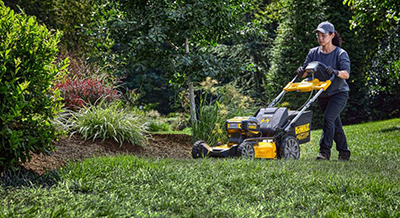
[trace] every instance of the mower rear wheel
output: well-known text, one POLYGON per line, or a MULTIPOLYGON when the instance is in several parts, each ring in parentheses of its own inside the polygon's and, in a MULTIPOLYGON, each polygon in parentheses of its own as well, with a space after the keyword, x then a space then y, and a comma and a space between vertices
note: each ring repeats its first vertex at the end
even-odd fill
POLYGON ((279 147, 279 158, 290 159, 299 159, 300 155, 300 149, 299 142, 295 137, 291 136, 288 136, 284 137, 280 146, 279 147))
POLYGON ((202 140, 198 141, 197 141, 193 144, 192 149, 192 157, 195 159, 204 157, 203 156, 203 148, 206 144, 206 142, 202 140))
POLYGON ((251 159, 253 159, 255 156, 255 152, 254 148, 252 144, 248 142, 243 142, 245 143, 241 143, 237 148, 237 156, 240 157, 251 159))

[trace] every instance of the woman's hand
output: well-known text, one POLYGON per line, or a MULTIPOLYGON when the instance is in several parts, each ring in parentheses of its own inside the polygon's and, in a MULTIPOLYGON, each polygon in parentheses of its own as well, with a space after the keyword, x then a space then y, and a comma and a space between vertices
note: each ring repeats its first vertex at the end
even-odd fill
POLYGON ((349 77, 349 73, 345 70, 341 70, 343 71, 336 70, 329 66, 325 69, 325 73, 329 74, 327 75, 331 75, 333 74, 337 77, 341 78, 342 79, 348 79, 349 77))
POLYGON ((296 71, 299 77, 302 78, 306 76, 307 76, 307 74, 302 66, 300 66, 296 71))

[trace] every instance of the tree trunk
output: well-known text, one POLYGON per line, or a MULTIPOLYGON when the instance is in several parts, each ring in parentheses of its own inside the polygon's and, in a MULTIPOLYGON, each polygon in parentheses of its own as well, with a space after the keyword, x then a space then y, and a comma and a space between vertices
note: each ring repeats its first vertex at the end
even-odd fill
MULTIPOLYGON (((191 80, 189 72, 187 72, 187 84, 189 88, 189 94, 190 106, 191 120, 192 126, 197 119, 196 116, 196 110, 195 99, 193 82, 191 80)), ((186 38, 185 43, 185 50, 186 54, 189 54, 189 40, 190 39, 186 38)))

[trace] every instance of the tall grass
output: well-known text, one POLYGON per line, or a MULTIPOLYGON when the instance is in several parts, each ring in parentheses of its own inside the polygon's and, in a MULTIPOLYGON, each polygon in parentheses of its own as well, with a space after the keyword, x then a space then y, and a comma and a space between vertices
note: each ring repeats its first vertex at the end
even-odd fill
MULTIPOLYGON (((204 84, 201 86, 205 88, 200 98, 200 103, 198 109, 198 120, 192 124, 192 135, 195 140, 206 140, 210 145, 214 145, 220 142, 227 142, 228 138, 225 126, 227 119, 233 118, 236 116, 251 116, 255 111, 253 102, 250 98, 239 93, 234 86, 230 85, 229 84, 221 87, 214 87, 209 84, 204 84)), ((211 83, 207 79, 206 83, 211 83)))
POLYGON ((39 185, 22 186, 2 185, 0 189, 0 217, 169 217, 400 217, 400 146, 400 119, 384 121, 344 127, 353 156, 349 162, 335 161, 316 161, 315 156, 318 152, 318 139, 321 131, 312 131, 313 141, 302 145, 302 154, 300 160, 193 159, 181 160, 146 158, 140 158, 132 156, 104 157, 90 159, 69 165, 58 172, 51 182, 56 185, 43 187, 39 185))
POLYGON ((77 112, 73 112, 71 117, 68 122, 68 125, 72 131, 72 134, 78 133, 83 136, 84 139, 92 139, 94 140, 98 138, 103 139, 113 139, 121 144, 125 141, 129 141, 133 145, 143 145, 147 140, 145 133, 146 133, 146 126, 143 117, 123 107, 118 103, 111 103, 107 104, 103 102, 99 105, 86 107, 77 112))
POLYGON ((208 103, 202 98, 199 108, 199 113, 198 120, 192 124, 192 135, 195 141, 200 140, 206 140, 209 144, 213 145, 219 142, 226 141, 227 137, 226 135, 226 131, 224 128, 224 123, 226 120, 225 116, 220 115, 220 111, 221 107, 219 102, 217 101, 213 103, 208 103))

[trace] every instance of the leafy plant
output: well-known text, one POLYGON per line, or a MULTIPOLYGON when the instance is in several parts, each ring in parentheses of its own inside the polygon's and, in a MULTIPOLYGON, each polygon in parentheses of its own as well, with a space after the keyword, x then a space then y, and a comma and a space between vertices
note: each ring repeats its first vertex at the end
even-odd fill
POLYGON ((190 122, 190 118, 188 114, 186 113, 172 113, 167 116, 168 121, 170 124, 171 129, 175 131, 180 131, 186 128, 188 128, 190 122))
POLYGON ((148 130, 152 132, 167 131, 171 130, 170 129, 170 127, 169 123, 163 120, 159 119, 152 119, 147 123, 148 126, 148 130))
POLYGON ((94 140, 98 138, 105 140, 106 139, 113 139, 121 144, 125 141, 129 141, 133 145, 138 145, 143 146, 147 141, 146 134, 146 128, 143 117, 139 116, 125 108, 120 107, 120 103, 116 102, 110 103, 102 102, 96 106, 92 105, 84 108, 77 112, 73 112, 71 117, 68 122, 73 135, 77 133, 83 136, 84 139, 90 139, 94 140))
POLYGON ((110 102, 119 100, 122 94, 116 90, 113 86, 108 85, 104 82, 98 79, 94 78, 90 78, 76 79, 74 80, 67 78, 65 80, 57 84, 56 87, 60 90, 61 96, 64 100, 66 108, 76 111, 86 105, 97 105, 101 101, 110 102))
POLYGON ((94 39, 88 34, 83 34, 84 27, 92 21, 93 1, 91 0, 42 0, 38 1, 16 0, 4 0, 5 4, 16 11, 23 10, 26 14, 37 17, 37 20, 41 23, 45 24, 49 29, 58 29, 64 33, 60 42, 62 48, 71 51, 91 51, 93 48, 89 42, 94 39))
POLYGON ((200 102, 198 112, 198 119, 192 126, 192 135, 195 141, 198 140, 206 140, 210 145, 214 145, 219 142, 227 142, 227 134, 225 126, 226 120, 238 116, 242 116, 244 115, 249 116, 253 114, 254 107, 252 99, 247 96, 245 96, 238 92, 235 87, 229 84, 221 87, 213 87, 217 82, 208 77, 207 79, 200 84, 203 89, 203 93, 200 97, 200 102))
POLYGON ((192 128, 192 134, 195 141, 199 140, 203 140, 207 141, 211 145, 215 145, 216 143, 226 141, 227 137, 224 128, 224 122, 226 121, 220 113, 221 105, 218 101, 212 102, 208 102, 204 99, 202 99, 199 106, 199 113, 198 120, 193 123, 192 128))
POLYGON ((30 159, 29 153, 33 152, 37 153, 41 152, 48 153, 52 150, 51 141, 59 134, 55 127, 52 125, 51 121, 61 110, 62 104, 59 91, 53 88, 53 81, 62 76, 64 71, 67 66, 67 59, 56 63, 55 58, 58 53, 57 45, 61 36, 60 32, 49 31, 45 26, 38 25, 36 18, 23 15, 18 15, 8 8, 0 0, 0 101, 2 105, 0 108, 0 168, 16 164, 20 161, 24 162, 30 159))

